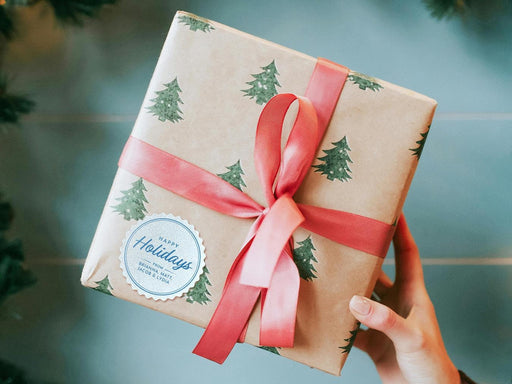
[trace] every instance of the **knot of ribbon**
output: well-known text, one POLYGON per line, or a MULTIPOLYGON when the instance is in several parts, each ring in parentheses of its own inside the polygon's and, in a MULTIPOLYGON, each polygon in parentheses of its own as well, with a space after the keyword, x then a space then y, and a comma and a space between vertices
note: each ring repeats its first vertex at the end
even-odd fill
POLYGON ((229 271, 219 303, 194 353, 220 363, 224 361, 238 340, 243 341, 248 320, 257 302, 261 297, 260 345, 268 346, 293 347, 300 278, 292 257, 293 242, 292 234, 299 226, 337 242, 379 257, 384 257, 392 238, 392 226, 374 219, 350 213, 296 203, 292 198, 310 169, 318 146, 336 105, 348 73, 347 68, 319 58, 304 97, 288 94, 279 94, 270 99, 262 110, 257 125, 254 156, 256 170, 262 186, 268 207, 263 207, 249 196, 215 175, 132 136, 128 140, 119 162, 120 167, 155 184, 209 208, 234 217, 255 219, 244 244, 229 271), (283 123, 289 107, 296 101, 299 105, 297 115, 283 150, 281 152, 281 138, 283 123))

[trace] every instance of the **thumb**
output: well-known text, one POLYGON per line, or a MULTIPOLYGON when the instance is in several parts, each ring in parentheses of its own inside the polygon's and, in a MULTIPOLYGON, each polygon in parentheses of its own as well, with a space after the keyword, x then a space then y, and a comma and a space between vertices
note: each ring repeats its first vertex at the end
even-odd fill
POLYGON ((349 306, 351 312, 363 325, 383 333, 391 339, 396 349, 401 349, 401 347, 406 347, 412 332, 405 319, 386 306, 377 302, 371 300, 365 297, 354 295, 351 300, 349 306))

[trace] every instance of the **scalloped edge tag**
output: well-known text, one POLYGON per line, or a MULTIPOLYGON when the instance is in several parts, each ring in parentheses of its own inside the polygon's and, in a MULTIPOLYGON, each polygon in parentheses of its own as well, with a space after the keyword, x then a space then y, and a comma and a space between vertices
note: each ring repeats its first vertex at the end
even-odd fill
POLYGON ((148 216, 131 227, 127 232, 121 246, 119 259, 123 275, 132 288, 140 295, 149 299, 165 301, 180 297, 191 289, 198 281, 205 265, 205 248, 197 230, 186 220, 178 216, 163 213, 148 216))

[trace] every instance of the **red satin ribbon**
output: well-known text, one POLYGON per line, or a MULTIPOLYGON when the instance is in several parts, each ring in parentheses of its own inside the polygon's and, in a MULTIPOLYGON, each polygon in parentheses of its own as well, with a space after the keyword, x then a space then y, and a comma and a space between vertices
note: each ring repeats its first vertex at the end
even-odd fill
POLYGON ((216 211, 240 218, 256 218, 245 243, 230 269, 219 304, 194 352, 219 363, 224 361, 237 341, 244 338, 246 324, 257 301, 261 297, 260 344, 268 346, 293 347, 296 312, 300 281, 292 256, 292 233, 300 226, 342 244, 384 258, 392 236, 392 226, 360 215, 295 203, 292 198, 309 170, 318 146, 336 105, 348 73, 346 68, 319 58, 304 97, 287 94, 277 95, 266 104, 258 121, 255 146, 255 165, 269 208, 264 208, 247 195, 215 175, 133 137, 129 138, 119 162, 120 167, 155 184, 216 211), (298 114, 281 156, 281 135, 284 118, 289 107, 297 99, 299 104, 298 114))

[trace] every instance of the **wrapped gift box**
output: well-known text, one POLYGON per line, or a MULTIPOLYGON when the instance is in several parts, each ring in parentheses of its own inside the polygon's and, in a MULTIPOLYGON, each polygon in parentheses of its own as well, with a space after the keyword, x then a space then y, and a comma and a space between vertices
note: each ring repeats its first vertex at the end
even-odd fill
MULTIPOLYGON (((265 197, 256 173, 253 157, 256 123, 265 104, 277 93, 304 94, 317 59, 185 12, 178 12, 173 22, 132 133, 133 137, 217 175, 265 206, 265 197)), ((219 302, 227 275, 254 221, 224 215, 171 192, 119 167, 103 212, 83 270, 81 284, 170 315, 201 327, 206 327, 219 302), (194 247, 161 235, 158 224, 173 215, 178 226, 196 242, 194 247), (158 296, 159 288, 177 279, 180 274, 184 275, 186 289, 166 292, 166 296, 158 296), (199 256, 194 271, 176 254, 180 252, 197 252, 199 256), (134 263, 123 256, 128 245, 148 254, 134 263)), ((361 215, 392 225, 399 216, 428 132, 436 105, 434 100, 379 79, 350 71, 329 126, 318 147, 314 162, 294 198, 298 202, 361 215)), ((293 234, 294 247, 293 256, 300 274, 300 290, 293 348, 266 347, 275 353, 334 374, 339 374, 352 344, 358 325, 348 309, 348 302, 354 294, 370 296, 384 259, 335 242, 299 227, 293 234)), ((259 307, 255 307, 247 329, 245 341, 259 346, 259 307)), ((285 121, 285 137, 294 116, 290 110, 285 121)), ((172 175, 173 169, 161 170, 172 175)))

